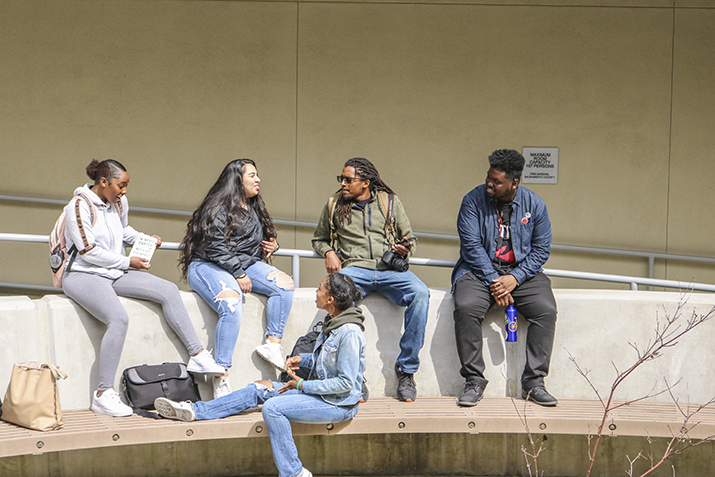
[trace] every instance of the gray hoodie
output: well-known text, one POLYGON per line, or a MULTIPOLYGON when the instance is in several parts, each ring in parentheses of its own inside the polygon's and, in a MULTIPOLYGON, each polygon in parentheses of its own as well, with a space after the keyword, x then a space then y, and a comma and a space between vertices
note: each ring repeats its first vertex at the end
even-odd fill
POLYGON ((88 184, 76 189, 73 197, 67 210, 65 222, 65 234, 68 250, 75 244, 79 252, 71 268, 71 272, 78 271, 92 273, 112 279, 116 279, 122 276, 129 267, 130 261, 125 252, 125 244, 133 244, 139 234, 135 229, 128 225, 128 205, 126 196, 121 197, 121 207, 117 207, 111 204, 105 204, 90 188, 88 184), (83 200, 77 198, 81 192, 88 197, 95 207, 96 211, 96 219, 94 225, 92 223, 90 206, 83 200), (80 208, 80 218, 84 235, 78 225, 74 202, 79 200, 80 208))

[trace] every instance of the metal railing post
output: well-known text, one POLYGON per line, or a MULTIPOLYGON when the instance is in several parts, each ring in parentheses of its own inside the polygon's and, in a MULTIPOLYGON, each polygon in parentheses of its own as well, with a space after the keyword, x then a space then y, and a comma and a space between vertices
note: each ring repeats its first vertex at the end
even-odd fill
MULTIPOLYGON (((648 277, 652 279, 654 278, 654 275, 655 257, 652 255, 648 257, 648 277)), ((648 290, 651 291, 653 290, 653 286, 648 286, 648 290)))
POLYGON ((296 288, 300 288, 300 256, 297 254, 293 254, 291 257, 291 263, 292 275, 294 283, 296 288))

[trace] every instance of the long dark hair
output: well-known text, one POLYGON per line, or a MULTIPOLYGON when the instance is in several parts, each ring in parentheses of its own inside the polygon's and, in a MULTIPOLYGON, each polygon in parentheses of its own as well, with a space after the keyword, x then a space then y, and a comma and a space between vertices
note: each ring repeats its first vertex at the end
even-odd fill
MULTIPOLYGON (((353 167, 358 177, 370 180, 369 188, 371 192, 382 191, 395 194, 390 187, 381 179, 379 173, 376 168, 368 159, 357 157, 347 160, 343 167, 353 167)), ((341 225, 345 225, 345 218, 351 224, 352 215, 351 213, 352 201, 345 199, 341 196, 337 202, 335 209, 341 225)))
POLYGON ((188 222, 186 234, 181 244, 179 262, 183 277, 186 278, 188 270, 194 251, 200 249, 209 237, 209 228, 222 208, 226 209, 229 220, 228 227, 223 233, 227 240, 240 224, 243 217, 247 212, 244 207, 248 207, 255 211, 263 228, 264 239, 275 238, 277 234, 272 219, 268 213, 260 194, 250 198, 246 197, 243 185, 243 177, 246 171, 246 165, 256 166, 254 161, 250 159, 236 159, 227 164, 220 175, 188 222))

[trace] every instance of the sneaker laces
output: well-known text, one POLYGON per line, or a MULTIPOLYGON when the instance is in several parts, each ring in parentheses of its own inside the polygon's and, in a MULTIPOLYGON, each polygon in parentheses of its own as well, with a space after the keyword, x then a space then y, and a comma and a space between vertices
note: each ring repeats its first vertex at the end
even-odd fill
POLYGON ((106 394, 108 399, 106 400, 110 401, 123 404, 123 403, 118 392, 112 389, 108 390, 107 390, 103 393, 102 397, 106 394))
POLYGON ((403 373, 405 372, 400 371, 400 375, 398 379, 399 386, 402 387, 404 386, 415 387, 415 384, 413 374, 403 373))
POLYGON ((463 394, 468 392, 470 389, 474 389, 476 392, 476 387, 477 389, 478 385, 477 383, 473 383, 467 382, 464 387, 463 392, 463 394))

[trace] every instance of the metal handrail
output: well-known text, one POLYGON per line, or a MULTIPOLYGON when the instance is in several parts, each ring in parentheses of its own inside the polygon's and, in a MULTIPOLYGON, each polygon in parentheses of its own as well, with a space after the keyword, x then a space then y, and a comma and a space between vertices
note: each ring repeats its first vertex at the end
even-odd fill
MULTIPOLYGON (((544 269, 544 274, 555 277, 582 279, 629 284, 631 290, 638 290, 638 285, 655 286, 660 287, 715 292, 715 285, 691 283, 685 283, 678 281, 606 274, 553 269, 544 269)), ((279 256, 291 257, 291 264, 293 279, 297 287, 300 287, 300 258, 317 258, 322 259, 322 257, 313 251, 297 249, 280 249, 274 255, 279 256)), ((0 242, 4 241, 34 243, 48 243, 49 236, 41 235, 0 233, 0 242)), ((455 261, 410 257, 410 264, 419 266, 454 267, 455 261)), ((40 285, 17 284, 0 282, 0 288, 17 288, 47 291, 58 291, 54 288, 40 285)), ((160 250, 179 250, 180 244, 176 242, 163 242, 160 250)))
MULTIPOLYGON (((648 258, 648 278, 653 279, 655 271, 655 259, 687 261, 715 264, 715 257, 708 257, 654 252, 638 251, 559 244, 552 244, 551 248, 555 250, 614 255, 648 258)), ((6 201, 25 202, 58 205, 66 205, 68 200, 6 195, 0 194, 0 201, 6 201)), ((194 212, 181 210, 138 206, 132 205, 131 210, 135 212, 179 216, 191 216, 194 212)), ((413 231, 414 236, 421 238, 454 241, 459 241, 459 236, 452 234, 443 234, 413 231)), ((315 229, 317 222, 312 222, 278 219, 273 219, 274 224, 292 227, 303 227, 315 229)))

